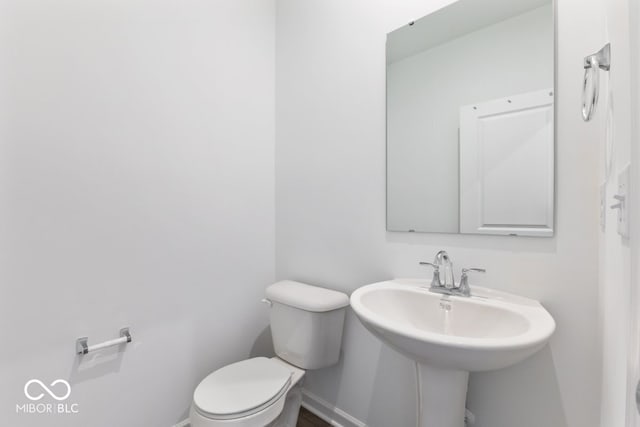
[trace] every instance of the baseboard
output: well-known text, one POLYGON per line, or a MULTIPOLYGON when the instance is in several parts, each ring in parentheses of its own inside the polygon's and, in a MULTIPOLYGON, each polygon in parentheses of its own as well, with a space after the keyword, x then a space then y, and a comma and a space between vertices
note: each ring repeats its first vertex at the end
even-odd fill
POLYGON ((318 396, 311 392, 305 389, 302 390, 303 395, 302 406, 317 416, 335 427, 367 427, 366 424, 318 396))
MULTIPOLYGON (((303 395, 302 406, 317 416, 335 427, 367 427, 366 424, 333 405, 315 394, 303 389, 302 392, 303 395)), ((190 427, 190 422, 188 418, 175 424, 171 427, 190 427)))

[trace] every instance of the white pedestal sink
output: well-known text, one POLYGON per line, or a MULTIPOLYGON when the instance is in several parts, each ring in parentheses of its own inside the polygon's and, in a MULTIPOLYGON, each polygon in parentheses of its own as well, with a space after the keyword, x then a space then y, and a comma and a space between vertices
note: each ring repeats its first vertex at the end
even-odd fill
POLYGON ((472 297, 446 296, 429 291, 427 282, 423 280, 398 279, 365 286, 358 289, 351 295, 351 306, 365 327, 384 342, 401 353, 416 361, 418 380, 418 427, 463 427, 468 379, 469 372, 500 369, 517 363, 532 355, 544 346, 555 329, 555 323, 552 317, 537 301, 479 287, 472 287, 472 297))

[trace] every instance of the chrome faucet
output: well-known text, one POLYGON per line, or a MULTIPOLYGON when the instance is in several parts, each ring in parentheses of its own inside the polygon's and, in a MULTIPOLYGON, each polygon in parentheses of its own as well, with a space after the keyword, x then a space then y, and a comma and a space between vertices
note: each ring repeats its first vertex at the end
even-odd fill
POLYGON ((442 250, 437 253, 434 259, 433 263, 425 262, 420 262, 420 265, 428 265, 434 268, 434 272, 432 281, 431 288, 443 288, 452 289, 455 285, 455 281, 453 273, 453 265, 446 251, 442 250))
POLYGON ((420 265, 428 265, 434 268, 433 278, 429 290, 433 292, 449 295, 463 296, 467 297, 471 296, 470 288, 468 282, 468 272, 480 272, 484 273, 486 270, 479 268, 463 268, 460 283, 456 286, 453 270, 453 264, 446 251, 439 251, 436 255, 433 263, 425 262, 420 262, 420 265))
POLYGON ((442 250, 437 253, 435 259, 436 264, 440 266, 439 270, 444 268, 443 275, 445 277, 441 277, 440 286, 443 286, 448 289, 451 289, 455 287, 455 281, 453 271, 453 264, 448 255, 446 251, 442 250))

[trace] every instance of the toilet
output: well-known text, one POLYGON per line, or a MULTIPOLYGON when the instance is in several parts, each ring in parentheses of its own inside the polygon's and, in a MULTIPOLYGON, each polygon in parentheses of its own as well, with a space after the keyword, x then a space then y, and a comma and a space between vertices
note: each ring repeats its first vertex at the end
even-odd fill
POLYGON ((344 293, 287 280, 270 285, 266 290, 266 301, 270 306, 270 320, 273 343, 277 358, 256 357, 233 363, 215 371, 202 380, 194 392, 190 413, 190 427, 295 427, 302 398, 301 384, 306 370, 323 368, 336 364, 340 355, 345 309, 349 304, 349 297, 344 293))

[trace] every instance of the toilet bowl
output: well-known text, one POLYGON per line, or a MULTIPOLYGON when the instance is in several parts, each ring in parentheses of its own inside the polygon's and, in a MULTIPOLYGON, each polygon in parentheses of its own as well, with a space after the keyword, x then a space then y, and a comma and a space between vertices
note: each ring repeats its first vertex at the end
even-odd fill
MULTIPOLYGON (((300 401, 297 397, 301 397, 299 384, 304 375, 305 371, 276 358, 257 357, 228 365, 212 373, 201 382, 194 393, 190 417, 192 427, 214 427, 231 426, 235 427, 276 426, 275 421, 296 418, 300 401)), ((283 427, 288 424, 280 423, 283 427)))
POLYGON ((282 281, 269 286, 266 291, 267 301, 270 305, 270 319, 273 342, 277 358, 256 357, 233 363, 216 370, 201 381, 194 392, 190 413, 190 427, 295 427, 302 396, 301 385, 306 369, 317 369, 333 365, 339 361, 345 310, 349 303, 348 296, 339 292, 291 281, 282 281))

